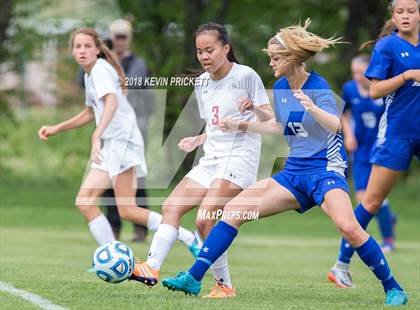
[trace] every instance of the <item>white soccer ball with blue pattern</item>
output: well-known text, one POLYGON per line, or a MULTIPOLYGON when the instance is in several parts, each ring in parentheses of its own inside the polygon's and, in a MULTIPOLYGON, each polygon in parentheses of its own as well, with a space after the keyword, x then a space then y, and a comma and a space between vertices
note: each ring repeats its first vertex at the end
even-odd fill
POLYGON ((119 283, 129 278, 134 270, 135 260, 133 252, 127 245, 119 241, 113 241, 97 248, 93 256, 93 269, 98 277, 103 280, 110 283, 119 283))

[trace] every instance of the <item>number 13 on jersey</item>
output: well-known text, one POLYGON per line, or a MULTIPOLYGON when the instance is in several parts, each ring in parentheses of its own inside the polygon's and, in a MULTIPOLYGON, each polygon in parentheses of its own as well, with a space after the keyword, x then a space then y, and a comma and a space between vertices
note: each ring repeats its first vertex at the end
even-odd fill
POLYGON ((219 123, 219 107, 218 105, 214 105, 212 108, 212 115, 211 124, 214 125, 218 125, 219 123))

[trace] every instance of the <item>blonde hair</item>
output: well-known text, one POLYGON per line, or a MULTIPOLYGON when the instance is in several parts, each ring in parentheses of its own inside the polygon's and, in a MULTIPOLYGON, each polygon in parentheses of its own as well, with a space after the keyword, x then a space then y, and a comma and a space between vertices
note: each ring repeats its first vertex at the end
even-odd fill
MULTIPOLYGON (((69 46, 72 51, 76 35, 80 34, 84 34, 90 36, 93 40, 95 45, 100 51, 98 58, 102 58, 109 62, 113 67, 116 71, 121 81, 125 81, 125 75, 123 70, 119 63, 117 57, 112 53, 101 39, 98 34, 94 29, 90 28, 81 28, 72 32, 69 41, 69 46)), ((124 90, 126 87, 125 83, 119 83, 124 90)))
POLYGON ((268 42, 268 45, 276 45, 276 49, 263 49, 263 51, 271 56, 275 54, 279 55, 287 60, 288 63, 300 64, 324 49, 341 42, 341 38, 337 38, 331 37, 326 39, 308 31, 307 29, 311 23, 311 19, 307 18, 303 26, 301 24, 295 25, 280 29, 268 42))

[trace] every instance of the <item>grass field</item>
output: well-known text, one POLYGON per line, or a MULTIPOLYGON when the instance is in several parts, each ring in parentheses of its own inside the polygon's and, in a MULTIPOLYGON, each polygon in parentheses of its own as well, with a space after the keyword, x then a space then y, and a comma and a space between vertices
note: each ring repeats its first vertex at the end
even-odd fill
MULTIPOLYGON (((77 190, 77 183, 73 187, 57 184, 30 184, 2 180, 0 188, 0 280, 16 287, 36 294, 66 308, 75 309, 166 309, 171 308, 186 309, 243 308, 260 309, 382 309, 384 295, 380 285, 356 256, 352 266, 354 282, 358 285, 356 289, 348 290, 338 289, 326 281, 326 273, 336 259, 339 237, 335 229, 322 212, 315 209, 302 216, 293 212, 247 224, 243 227, 229 254, 231 273, 238 295, 237 299, 212 301, 168 291, 160 285, 150 289, 134 282, 112 285, 101 281, 93 274, 85 272, 91 262, 91 256, 96 246, 84 221, 73 205, 74 196, 77 190)), ((419 176, 413 176, 399 184, 392 194, 391 201, 399 216, 397 251, 388 256, 393 272, 409 293, 410 299, 405 309, 420 309, 420 215, 419 176)), ((170 276, 189 267, 193 260, 186 248, 177 243, 163 267, 162 277, 170 276)), ((4 292, 0 292, 0 309, 37 309, 33 304, 4 292)), ((151 237, 144 244, 130 243, 131 225, 125 224, 121 240, 128 243, 140 258, 146 257, 151 237)), ((204 280, 203 292, 207 292, 213 284, 210 274, 204 280)), ((192 228, 194 213, 190 213, 182 222, 187 227, 192 228)), ((368 231, 379 236, 374 222, 368 231)))

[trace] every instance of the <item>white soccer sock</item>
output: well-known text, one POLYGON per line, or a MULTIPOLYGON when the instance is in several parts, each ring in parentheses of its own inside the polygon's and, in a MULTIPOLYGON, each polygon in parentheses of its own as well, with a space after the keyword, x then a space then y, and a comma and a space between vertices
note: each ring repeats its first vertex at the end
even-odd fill
POLYGON ((180 226, 179 228, 179 232, 178 239, 189 247, 192 245, 195 239, 195 235, 190 231, 180 226))
POLYGON ((155 232, 157 231, 162 220, 162 215, 156 212, 150 210, 149 215, 147 222, 147 227, 150 231, 155 232))
POLYGON ((174 227, 170 225, 166 224, 161 224, 154 235, 150 248, 147 261, 146 262, 151 268, 160 270, 161 265, 166 258, 170 250, 177 239, 178 235, 178 230, 174 227))
POLYGON ((334 268, 336 268, 340 270, 346 272, 347 270, 348 272, 350 268, 350 264, 348 263, 344 263, 338 260, 337 259, 336 265, 335 263, 334 268))
POLYGON ((101 245, 112 241, 116 241, 110 224, 108 220, 104 214, 102 214, 97 217, 88 223, 89 228, 93 236, 99 245, 101 245))
MULTIPOLYGON (((160 224, 162 220, 162 215, 156 212, 152 211, 150 211, 147 223, 147 227, 150 231, 155 232, 157 231, 160 224)), ((191 246, 195 239, 195 238, 194 234, 190 231, 183 228, 184 227, 179 227, 179 231, 178 240, 179 240, 186 244, 187 246, 191 246)))
POLYGON ((231 288, 232 288, 232 285, 229 272, 228 265, 228 261, 227 252, 225 252, 212 264, 211 269, 213 273, 215 279, 218 284, 222 284, 231 288))

